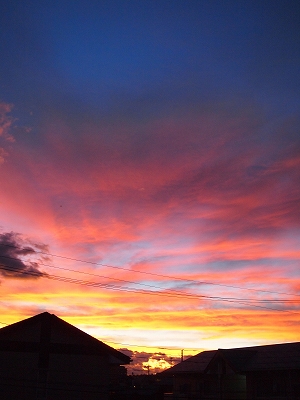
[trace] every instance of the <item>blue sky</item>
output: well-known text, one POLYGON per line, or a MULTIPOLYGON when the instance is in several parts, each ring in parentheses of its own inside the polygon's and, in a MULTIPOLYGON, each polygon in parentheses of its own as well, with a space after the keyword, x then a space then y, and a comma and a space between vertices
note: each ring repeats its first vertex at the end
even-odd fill
POLYGON ((299 87, 297 76, 299 61, 299 5, 295 2, 268 2, 173 1, 151 2, 146 1, 78 2, 12 2, 3 2, 1 51, 3 55, 1 85, 4 96, 12 103, 25 102, 41 112, 40 107, 61 108, 64 103, 74 102, 73 107, 93 107, 97 113, 110 113, 114 107, 135 109, 137 103, 141 103, 148 112, 168 106, 182 107, 188 102, 196 102, 236 99, 260 102, 262 107, 277 106, 286 107, 286 103, 297 102, 299 87))

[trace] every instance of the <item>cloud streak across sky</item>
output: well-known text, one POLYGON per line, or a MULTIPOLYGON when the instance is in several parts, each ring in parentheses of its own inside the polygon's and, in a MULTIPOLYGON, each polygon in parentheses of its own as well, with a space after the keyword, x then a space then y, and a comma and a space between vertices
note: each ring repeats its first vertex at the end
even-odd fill
POLYGON ((33 243, 46 243, 44 258, 40 259, 45 277, 23 285, 18 280, 2 279, 1 318, 11 322, 41 310, 52 311, 99 337, 103 335, 112 342, 129 343, 141 345, 206 348, 230 346, 233 341, 242 345, 295 340, 299 318, 300 275, 299 270, 300 194, 299 78, 297 74, 300 58, 297 40, 299 29, 299 4, 292 1, 287 8, 283 2, 217 2, 176 1, 171 8, 167 2, 90 2, 84 9, 77 1, 71 10, 66 0, 57 8, 37 2, 27 4, 6 1, 3 28, 8 40, 0 45, 4 61, 1 66, 1 127, 5 128, 0 137, 0 186, 1 238, 7 238, 8 232, 19 232, 33 243), (74 284, 52 280, 50 275, 58 275, 83 282, 74 284), (88 280, 99 286, 87 285, 88 280))

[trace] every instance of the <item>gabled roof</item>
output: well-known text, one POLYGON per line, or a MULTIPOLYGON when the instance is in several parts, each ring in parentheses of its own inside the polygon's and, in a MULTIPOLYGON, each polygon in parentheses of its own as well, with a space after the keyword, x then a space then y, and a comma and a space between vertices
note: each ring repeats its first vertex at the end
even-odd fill
POLYGON ((209 351, 204 351, 181 362, 162 372, 163 375, 170 374, 174 374, 195 373, 203 373, 211 360, 212 360, 214 356, 217 352, 217 350, 213 350, 209 351))
POLYGON ((227 349, 219 349, 216 357, 222 357, 230 366, 234 371, 239 372, 259 371, 266 370, 300 370, 300 342, 296 342, 292 343, 285 343, 241 348, 227 349))
POLYGON ((164 371, 164 375, 171 374, 169 375, 186 373, 193 374, 203 374, 209 371, 218 359, 223 359, 229 365, 231 369, 237 373, 246 373, 252 371, 275 370, 279 371, 288 370, 300 370, 300 342, 287 343, 228 349, 220 349, 212 351, 204 351, 164 371))
POLYGON ((250 348, 256 352, 254 357, 250 358, 244 367, 240 369, 246 372, 249 371, 272 370, 300 370, 300 342, 294 342, 292 343, 287 343, 268 345, 254 347, 250 348))
POLYGON ((109 357, 111 361, 121 364, 128 364, 130 361, 130 357, 118 351, 84 332, 54 315, 46 312, 37 315, 7 326, 0 329, 0 350, 23 351, 34 351, 38 349, 41 342, 46 341, 49 345, 49 349, 50 353, 78 354, 95 354, 109 357))

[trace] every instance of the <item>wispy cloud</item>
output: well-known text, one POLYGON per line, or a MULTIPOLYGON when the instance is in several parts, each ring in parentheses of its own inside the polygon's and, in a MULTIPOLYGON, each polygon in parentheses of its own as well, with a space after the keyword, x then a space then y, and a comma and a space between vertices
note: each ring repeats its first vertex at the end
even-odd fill
POLYGON ((9 141, 14 141, 14 140, 13 136, 9 132, 12 125, 14 121, 14 119, 10 114, 13 108, 14 107, 10 104, 4 102, 0 102, 0 136, 9 141))
MULTIPOLYGON (((10 114, 12 110, 13 106, 10 104, 3 102, 0 101, 0 137, 1 137, 6 141, 10 142, 14 142, 14 138, 11 133, 11 128, 14 121, 14 119, 10 114)), ((0 165, 3 163, 8 154, 4 147, 0 147, 0 165)))

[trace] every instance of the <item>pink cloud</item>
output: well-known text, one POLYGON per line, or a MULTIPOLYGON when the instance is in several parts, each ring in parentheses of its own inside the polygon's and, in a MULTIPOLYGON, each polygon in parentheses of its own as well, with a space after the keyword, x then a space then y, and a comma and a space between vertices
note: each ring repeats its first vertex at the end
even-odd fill
MULTIPOLYGON (((10 133, 12 125, 14 121, 13 117, 10 114, 12 110, 13 106, 4 102, 0 102, 0 137, 1 137, 6 141, 10 142, 14 142, 14 138, 10 133)), ((0 165, 3 163, 8 155, 7 151, 2 147, 0 147, 0 165)))
POLYGON ((14 141, 13 137, 9 132, 14 120, 9 114, 10 114, 13 108, 14 107, 10 104, 4 103, 5 102, 0 102, 0 136, 9 141, 14 141))

